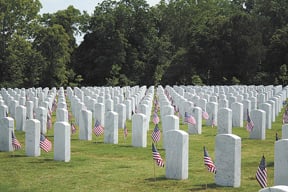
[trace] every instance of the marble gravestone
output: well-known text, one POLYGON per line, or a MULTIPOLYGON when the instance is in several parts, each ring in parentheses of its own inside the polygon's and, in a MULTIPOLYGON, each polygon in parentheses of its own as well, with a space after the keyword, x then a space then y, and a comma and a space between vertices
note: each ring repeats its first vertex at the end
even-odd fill
POLYGON ((70 138, 71 133, 70 124, 67 122, 61 121, 63 122, 56 122, 54 128, 54 160, 59 161, 69 162, 71 157, 70 158, 71 150, 70 138))
POLYGON ((40 156, 41 152, 40 147, 40 121, 36 119, 30 119, 25 121, 25 147, 26 155, 35 157, 40 156))
POLYGON ((105 113, 105 124, 104 139, 104 143, 118 144, 118 113, 117 113, 113 111, 109 111, 105 113))
POLYGON ((219 134, 216 136, 215 149, 215 164, 217 171, 216 175, 215 176, 215 183, 218 185, 223 186, 240 187, 241 179, 241 139, 239 136, 231 134, 219 134))
POLYGON ((172 179, 176 179, 181 180, 188 179, 188 167, 189 161, 188 163, 189 151, 189 136, 185 131, 181 130, 172 130, 166 132, 167 141, 166 150, 166 178, 172 179))

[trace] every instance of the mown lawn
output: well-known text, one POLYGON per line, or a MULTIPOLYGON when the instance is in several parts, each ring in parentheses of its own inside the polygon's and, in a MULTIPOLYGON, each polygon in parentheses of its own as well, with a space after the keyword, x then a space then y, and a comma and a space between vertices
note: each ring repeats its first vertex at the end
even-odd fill
MULTIPOLYGON (((248 191, 246 192, 258 191, 260 187, 255 178, 255 174, 262 156, 264 154, 266 158, 268 173, 268 185, 273 187, 274 169, 274 144, 276 131, 281 138, 282 116, 282 112, 273 124, 272 129, 266 131, 266 140, 252 140, 248 139, 249 135, 245 128, 233 128, 233 134, 240 136, 242 138, 241 187, 237 188, 216 186, 214 180, 214 175, 207 171, 203 163, 203 146, 206 146, 210 156, 214 159, 214 148, 216 129, 203 125, 202 135, 189 135, 189 178, 186 180, 171 180, 165 178, 165 168, 156 167, 152 158, 151 141, 151 133, 154 127, 151 122, 150 129, 147 135, 147 148, 137 148, 131 146, 131 121, 127 121, 128 132, 128 139, 124 141, 123 130, 119 129, 119 144, 115 145, 111 144, 103 144, 104 136, 99 137, 93 136, 93 141, 84 141, 78 140, 78 133, 71 136, 71 161, 67 163, 55 161, 53 159, 53 151, 48 153, 42 152, 41 157, 26 157, 24 149, 24 133, 16 131, 15 133, 22 146, 22 150, 11 152, 0 152, 0 191, 30 191, 28 192, 51 191, 55 192, 72 191, 139 191, 147 192, 158 191, 248 191)), ((158 150, 165 162, 165 152, 162 147, 162 140, 157 145, 158 150)), ((48 131, 47 136, 53 143, 53 129, 48 131)), ((180 129, 187 131, 187 125, 180 124, 180 129)), ((158 126, 162 129, 161 122, 158 126)), ((55 120, 55 114, 53 114, 53 120, 55 120)))

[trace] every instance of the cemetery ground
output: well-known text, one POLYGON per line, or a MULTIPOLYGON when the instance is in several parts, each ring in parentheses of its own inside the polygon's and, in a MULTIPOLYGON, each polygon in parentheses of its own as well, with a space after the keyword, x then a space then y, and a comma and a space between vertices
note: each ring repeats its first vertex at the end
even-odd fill
MULTIPOLYGON (((216 186, 214 179, 214 174, 207 171, 203 159, 203 147, 205 145, 210 155, 215 162, 215 158, 214 148, 217 129, 210 126, 206 126, 203 120, 202 135, 189 135, 189 178, 186 180, 173 180, 165 178, 165 168, 158 167, 152 158, 151 142, 152 144, 151 133, 154 129, 154 125, 151 121, 149 131, 147 134, 147 148, 142 148, 132 147, 131 142, 131 121, 126 121, 128 132, 128 138, 124 140, 123 129, 119 129, 119 140, 118 144, 105 144, 103 135, 99 137, 93 136, 92 141, 83 141, 78 139, 78 129, 76 134, 71 135, 71 161, 67 163, 53 160, 53 151, 46 153, 43 150, 40 157, 27 157, 25 153, 25 138, 24 132, 15 131, 16 136, 22 145, 22 150, 11 152, 0 152, 0 191, 27 191, 31 192, 48 191, 108 191, 141 191, 145 192, 150 191, 245 191, 259 191, 260 187, 255 178, 255 175, 261 159, 262 155, 265 155, 268 173, 268 186, 273 186, 274 174, 274 149, 275 137, 276 131, 281 138, 282 119, 283 109, 272 125, 272 129, 266 129, 266 140, 255 140, 249 139, 249 134, 245 127, 233 128, 233 134, 240 136, 242 139, 241 156, 241 186, 237 188, 216 186)), ((165 151, 162 147, 162 134, 160 142, 156 146, 165 162, 165 151)), ((53 129, 49 129, 46 137, 53 142, 53 129)), ((180 130, 188 131, 187 125, 180 123, 180 130)), ((162 126, 160 121, 159 127, 162 132, 162 126)), ((55 120, 55 115, 53 112, 53 123, 55 120)))

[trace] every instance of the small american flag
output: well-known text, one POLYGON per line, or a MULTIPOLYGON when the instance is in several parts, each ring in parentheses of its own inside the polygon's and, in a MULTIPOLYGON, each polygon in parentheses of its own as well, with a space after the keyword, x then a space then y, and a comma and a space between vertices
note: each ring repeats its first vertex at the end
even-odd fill
POLYGON ((159 130, 158 124, 156 124, 154 129, 151 135, 153 142, 157 143, 158 142, 160 141, 161 135, 160 128, 159 130))
POLYGON ((100 136, 100 135, 104 134, 104 128, 103 128, 98 120, 96 120, 95 125, 93 129, 93 131, 96 136, 100 136))
POLYGON ((77 130, 74 124, 71 122, 71 133, 74 134, 75 134, 77 130))
POLYGON ((256 179, 262 188, 268 187, 267 186, 267 171, 266 166, 265 159, 264 155, 263 155, 259 165, 258 169, 256 173, 256 179))
POLYGON ((162 159, 160 154, 154 145, 154 143, 152 143, 152 152, 153 158, 158 166, 160 167, 164 167, 164 163, 163 159, 162 159))
POLYGON ((202 116, 204 120, 205 118, 205 120, 209 119, 209 115, 206 111, 202 111, 202 116))
POLYGON ((246 127, 247 131, 251 132, 252 131, 254 127, 254 123, 250 117, 248 108, 247 111, 247 122, 246 127))
POLYGON ((184 115, 185 119, 185 123, 186 122, 190 124, 195 125, 196 123, 196 122, 195 118, 191 115, 189 115, 186 111, 185 113, 185 117, 184 115))
POLYGON ((51 129, 52 127, 52 123, 51 114, 52 113, 48 112, 47 117, 47 129, 51 129))
POLYGON ((42 134, 41 133, 40 140, 40 148, 44 150, 46 152, 48 152, 52 150, 52 145, 51 141, 50 141, 42 134))
POLYGON ((203 147, 204 151, 204 164, 207 168, 208 171, 216 174, 216 167, 211 158, 212 157, 209 157, 208 153, 205 147, 205 146, 203 147))
POLYGON ((14 150, 18 150, 21 149, 21 145, 19 141, 17 139, 14 133, 14 131, 12 131, 12 145, 14 150))
POLYGON ((159 123, 160 120, 156 112, 154 112, 153 119, 154 120, 152 120, 155 125, 159 123))
POLYGON ((52 111, 55 111, 57 107, 57 103, 56 98, 55 98, 52 105, 52 111))
POLYGON ((124 131, 123 129, 124 133, 124 138, 126 139, 128 135, 128 130, 126 126, 126 123, 124 126, 124 131))

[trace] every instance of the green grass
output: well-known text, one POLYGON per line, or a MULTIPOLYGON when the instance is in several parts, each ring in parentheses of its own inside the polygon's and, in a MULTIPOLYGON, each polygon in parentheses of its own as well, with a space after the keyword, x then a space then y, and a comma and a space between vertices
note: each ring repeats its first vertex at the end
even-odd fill
MULTIPOLYGON (((262 156, 264 154, 266 158, 268 173, 268 186, 273 186, 274 170, 274 150, 275 134, 277 131, 280 138, 282 125, 281 118, 281 113, 270 130, 266 130, 266 140, 254 140, 248 139, 249 135, 245 128, 233 128, 233 134, 240 136, 242 139, 241 180, 241 187, 237 188, 216 186, 214 179, 214 175, 206 170, 203 163, 203 145, 206 146, 210 156, 215 160, 214 147, 215 141, 216 129, 203 125, 202 131, 202 135, 189 135, 189 178, 186 180, 171 180, 165 178, 165 168, 156 167, 152 158, 151 141, 151 135, 154 125, 150 123, 150 129, 147 135, 148 139, 147 144, 147 148, 137 148, 131 146, 131 121, 127 121, 127 125, 129 132, 126 142, 123 136, 123 129, 119 130, 119 144, 115 145, 111 144, 103 144, 104 136, 99 137, 93 136, 93 141, 84 141, 78 140, 78 133, 71 136, 71 161, 67 163, 53 160, 53 151, 48 153, 41 151, 41 157, 27 157, 25 154, 24 139, 24 133, 16 131, 15 133, 22 146, 22 150, 11 152, 0 152, 0 191, 27 191, 31 192, 48 191, 58 192, 67 191, 112 191, 141 191, 145 192, 150 191, 214 191, 257 191, 261 188, 255 179, 255 174, 262 156)), ((157 145, 158 150, 165 162, 165 152, 162 147, 162 140, 157 145)), ((53 129, 48 131, 47 136, 53 142, 53 129)), ((180 124, 180 129, 187 131, 187 125, 180 124)), ((53 114, 53 120, 55 120, 55 114, 53 114)), ((159 128, 162 130, 161 123, 159 128)))

